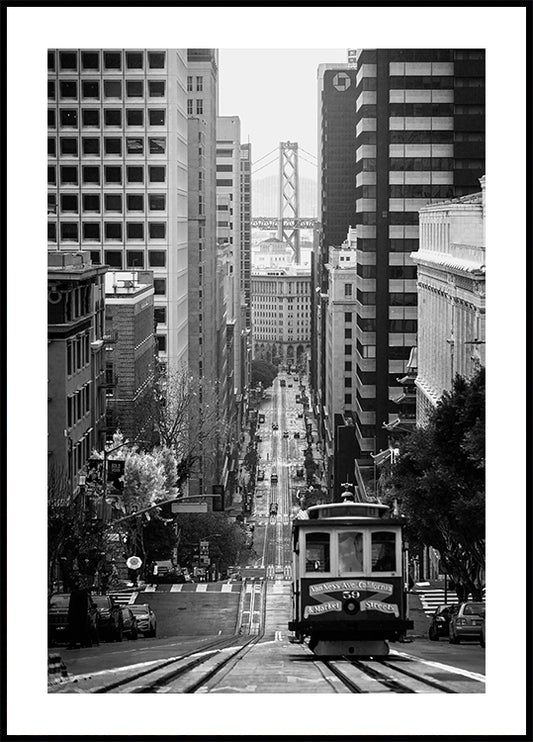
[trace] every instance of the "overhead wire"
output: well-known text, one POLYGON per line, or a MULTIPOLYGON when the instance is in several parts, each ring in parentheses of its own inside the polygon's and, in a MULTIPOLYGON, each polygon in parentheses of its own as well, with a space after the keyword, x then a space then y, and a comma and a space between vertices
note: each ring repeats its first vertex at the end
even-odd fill
POLYGON ((300 147, 300 150, 304 152, 310 156, 314 159, 317 160, 317 157, 313 154, 308 152, 302 147, 300 147))

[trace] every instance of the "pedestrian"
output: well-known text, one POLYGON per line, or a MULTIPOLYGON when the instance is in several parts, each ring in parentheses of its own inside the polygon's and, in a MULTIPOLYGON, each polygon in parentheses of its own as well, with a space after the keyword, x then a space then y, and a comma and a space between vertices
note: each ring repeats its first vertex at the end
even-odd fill
POLYGON ((90 605, 92 602, 89 592, 86 586, 79 578, 74 584, 71 593, 68 611, 68 619, 69 649, 74 649, 78 644, 82 647, 92 645, 90 618, 90 605))

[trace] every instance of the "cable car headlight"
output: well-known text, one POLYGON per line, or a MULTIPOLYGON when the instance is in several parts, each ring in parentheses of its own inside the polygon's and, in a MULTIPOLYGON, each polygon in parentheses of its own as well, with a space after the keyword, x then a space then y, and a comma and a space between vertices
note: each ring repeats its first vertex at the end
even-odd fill
POLYGON ((345 600, 343 604, 343 610, 350 615, 354 615, 358 613, 360 609, 360 605, 358 601, 353 598, 348 598, 350 599, 345 600))

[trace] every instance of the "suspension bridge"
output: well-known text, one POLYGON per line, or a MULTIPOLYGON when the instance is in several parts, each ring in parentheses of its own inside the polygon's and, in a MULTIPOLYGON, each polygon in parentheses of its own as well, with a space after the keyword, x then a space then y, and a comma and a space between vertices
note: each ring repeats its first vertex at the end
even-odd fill
MULTIPOLYGON (((299 210, 300 204, 300 195, 298 165, 300 156, 298 143, 289 141, 280 143, 279 147, 268 153, 255 162, 254 166, 277 151, 279 155, 268 162, 252 170, 252 176, 273 163, 278 159, 279 165, 278 204, 278 216, 260 216, 252 218, 251 223, 252 228, 277 231, 277 239, 289 245, 293 249, 295 263, 300 264, 300 229, 317 229, 320 225, 318 220, 312 217, 300 216, 299 210)), ((300 148, 302 152, 315 160, 315 163, 302 156, 303 160, 316 167, 316 157, 300 148)))

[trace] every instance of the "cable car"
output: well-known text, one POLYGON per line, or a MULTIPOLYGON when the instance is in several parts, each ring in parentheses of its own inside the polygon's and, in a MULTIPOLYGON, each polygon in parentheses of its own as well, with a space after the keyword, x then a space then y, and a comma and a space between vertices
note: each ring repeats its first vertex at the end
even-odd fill
POLYGON ((292 534, 293 563, 292 604, 292 619, 289 623, 289 630, 294 632, 295 640, 302 641, 309 636, 309 648, 319 656, 383 657, 389 653, 388 641, 399 641, 414 624, 407 616, 406 556, 403 549, 402 531, 405 521, 403 517, 393 516, 388 506, 372 502, 354 502, 352 492, 343 492, 344 502, 312 506, 293 521, 292 534))

